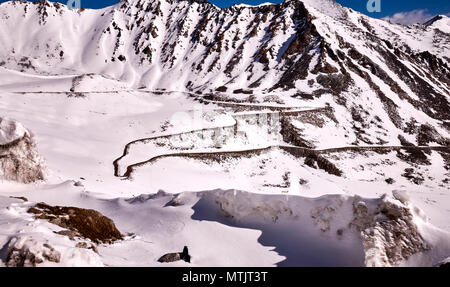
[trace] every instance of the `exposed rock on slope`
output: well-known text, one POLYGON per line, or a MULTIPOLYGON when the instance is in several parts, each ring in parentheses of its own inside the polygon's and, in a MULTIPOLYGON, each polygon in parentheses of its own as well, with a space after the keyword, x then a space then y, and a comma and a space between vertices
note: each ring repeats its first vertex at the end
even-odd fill
POLYGON ((110 243, 122 239, 122 235, 116 227, 112 220, 98 212, 98 211, 73 207, 50 206, 44 203, 39 203, 27 211, 30 213, 35 214, 35 218, 49 220, 49 222, 72 231, 70 232, 59 232, 70 237, 78 237, 85 238, 97 243, 110 243))
POLYGON ((167 263, 174 262, 178 261, 183 260, 186 262, 190 263, 191 257, 189 254, 187 245, 186 247, 185 245, 182 252, 173 253, 169 253, 164 255, 160 258, 159 258, 158 262, 163 263, 167 263))
MULTIPOLYGON (((34 220, 32 214, 27 213, 30 207, 35 205, 24 197, 14 198, 0 196, 0 213, 1 217, 0 226, 0 266, 13 267, 27 267, 40 266, 44 267, 57 266, 104 266, 98 253, 97 245, 88 239, 78 238, 71 240, 59 232, 66 230, 61 230, 61 227, 49 223, 44 220, 34 220)), ((38 197, 45 197, 45 193, 38 193, 38 197)), ((56 215, 53 219, 57 220, 56 215)))
POLYGON ((4 118, 0 118, 0 179, 9 180, 25 183, 29 183, 41 180, 44 180, 45 175, 43 159, 40 156, 31 135, 20 123, 4 118))
POLYGON ((416 253, 429 250, 429 246, 426 244, 415 223, 413 214, 406 200, 403 202, 390 200, 383 196, 373 211, 365 202, 355 198, 353 205, 353 210, 355 217, 350 225, 360 231, 365 252, 365 260, 366 266, 374 267, 381 266, 390 266, 395 265, 402 261, 407 259, 416 253))

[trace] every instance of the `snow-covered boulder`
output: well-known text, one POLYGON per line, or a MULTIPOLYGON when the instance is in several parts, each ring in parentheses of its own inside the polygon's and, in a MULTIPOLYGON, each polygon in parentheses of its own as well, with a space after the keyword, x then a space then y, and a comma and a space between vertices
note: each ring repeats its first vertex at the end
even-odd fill
POLYGON ((51 262, 59 263, 61 259, 61 254, 48 244, 40 242, 36 240, 32 237, 21 237, 17 238, 13 238, 10 242, 6 262, 6 266, 11 267, 33 267, 46 261, 51 262))
POLYGON ((26 183, 36 182, 45 178, 44 165, 43 160, 39 154, 30 132, 21 124, 13 120, 4 118, 0 118, 0 179, 16 181, 26 183))

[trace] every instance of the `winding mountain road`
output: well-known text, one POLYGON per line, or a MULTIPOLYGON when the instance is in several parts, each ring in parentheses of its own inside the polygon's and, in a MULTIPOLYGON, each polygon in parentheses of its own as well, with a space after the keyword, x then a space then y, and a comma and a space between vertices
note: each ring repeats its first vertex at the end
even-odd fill
POLYGON ((377 153, 402 150, 411 151, 437 151, 446 153, 450 153, 450 147, 442 146, 347 146, 322 149, 316 149, 301 147, 285 144, 268 144, 264 147, 259 143, 250 148, 237 149, 231 150, 221 150, 215 149, 211 151, 204 151, 194 150, 187 152, 183 151, 177 152, 164 152, 144 160, 127 165, 121 169, 121 161, 130 154, 131 147, 136 144, 146 144, 161 139, 167 139, 178 136, 190 135, 227 128, 233 129, 235 137, 238 129, 238 121, 235 117, 250 116, 258 117, 262 115, 273 114, 278 114, 281 116, 293 116, 300 115, 304 113, 321 113, 330 111, 330 107, 315 108, 293 107, 286 107, 261 105, 261 106, 253 104, 207 101, 210 103, 217 104, 220 106, 224 105, 228 107, 242 107, 249 106, 259 111, 255 112, 239 113, 230 114, 234 120, 234 124, 194 130, 178 133, 151 137, 134 140, 125 145, 122 155, 113 162, 114 170, 114 176, 126 179, 130 179, 136 169, 145 165, 153 163, 160 159, 174 157, 191 158, 203 160, 207 159, 220 162, 228 158, 234 158, 254 156, 275 149, 280 149, 296 157, 320 156, 324 154, 345 152, 352 151, 357 152, 368 151, 379 152, 377 153))

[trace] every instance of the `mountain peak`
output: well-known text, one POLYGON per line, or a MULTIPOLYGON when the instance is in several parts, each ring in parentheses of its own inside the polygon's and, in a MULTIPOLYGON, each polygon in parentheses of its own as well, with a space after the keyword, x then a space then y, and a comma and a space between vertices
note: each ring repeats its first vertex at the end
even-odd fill
POLYGON ((436 23, 435 22, 440 20, 443 19, 444 16, 442 15, 436 15, 436 16, 432 18, 424 23, 422 23, 426 26, 430 26, 434 24, 432 23, 436 23))
POLYGON ((429 20, 423 24, 424 26, 429 27, 436 29, 438 29, 445 33, 449 33, 450 35, 450 18, 444 15, 436 15, 436 16, 429 20))

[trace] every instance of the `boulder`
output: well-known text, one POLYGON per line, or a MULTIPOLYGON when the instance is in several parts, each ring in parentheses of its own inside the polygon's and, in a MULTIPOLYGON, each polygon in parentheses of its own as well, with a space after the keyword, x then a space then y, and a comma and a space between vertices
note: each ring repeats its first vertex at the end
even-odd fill
POLYGON ((44 203, 39 203, 29 209, 28 212, 34 214, 36 219, 43 219, 68 230, 63 233, 59 233, 69 237, 70 238, 78 237, 91 240, 92 242, 99 243, 112 243, 123 238, 122 234, 120 232, 116 227, 113 221, 99 212, 94 210, 71 207, 51 206, 44 203))
POLYGON ((40 242, 36 240, 32 237, 20 237, 18 238, 13 238, 10 242, 8 246, 8 251, 6 261, 6 266, 11 267, 34 267, 39 264, 46 262, 44 261, 50 262, 59 263, 61 259, 61 254, 51 246, 49 244, 40 242))
POLYGON ((185 246, 182 252, 178 253, 169 253, 164 255, 160 258, 159 258, 158 262, 163 263, 169 263, 178 261, 183 260, 188 263, 190 263, 191 257, 189 254, 187 245, 185 246))
POLYGON ((31 134, 23 125, 10 119, 0 118, 0 179, 5 180, 15 181, 23 183, 30 183, 46 179, 45 178, 45 173, 44 162, 42 158, 39 154, 31 134))

